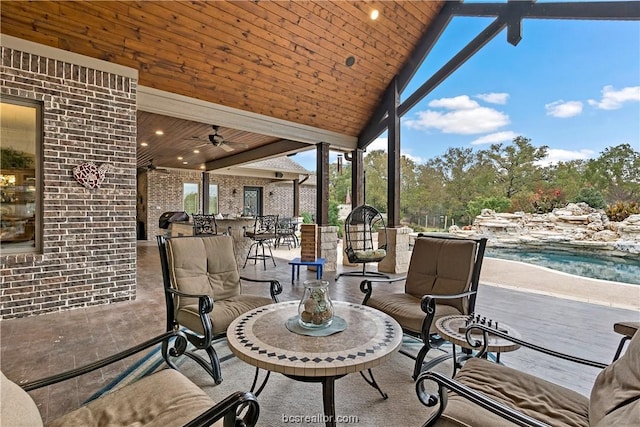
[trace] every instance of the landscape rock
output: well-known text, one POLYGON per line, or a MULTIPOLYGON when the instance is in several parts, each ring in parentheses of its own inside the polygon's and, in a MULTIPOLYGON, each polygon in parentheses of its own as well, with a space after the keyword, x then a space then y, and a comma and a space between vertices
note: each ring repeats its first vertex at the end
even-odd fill
POLYGON ((603 210, 595 209, 584 203, 571 203, 566 206, 545 214, 515 213, 498 213, 486 208, 476 217, 472 226, 464 227, 452 226, 448 231, 453 234, 477 237, 488 237, 490 246, 551 246, 555 249, 574 250, 605 250, 616 256, 635 256, 640 253, 640 215, 632 215, 620 222, 611 222, 603 210))

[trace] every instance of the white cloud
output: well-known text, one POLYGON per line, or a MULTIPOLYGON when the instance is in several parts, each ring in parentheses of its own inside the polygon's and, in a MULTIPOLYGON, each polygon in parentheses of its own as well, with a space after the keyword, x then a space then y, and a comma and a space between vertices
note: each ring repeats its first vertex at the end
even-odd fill
POLYGON ((501 131, 503 132, 498 132, 485 135, 472 141, 470 145, 494 144, 494 143, 509 142, 518 136, 517 132, 509 131, 501 131))
POLYGON ((482 106, 467 96, 463 95, 452 98, 444 98, 431 101, 428 105, 433 108, 444 108, 451 111, 424 110, 416 113, 416 118, 403 120, 403 123, 410 128, 420 130, 437 129, 444 133, 457 134, 475 134, 492 132, 510 123, 508 115, 497 110, 482 106))
POLYGON ((596 153, 592 150, 585 149, 579 150, 574 150, 556 149, 550 148, 548 150, 548 154, 546 158, 536 163, 542 166, 547 166, 551 164, 555 164, 559 162, 565 162, 573 160, 585 160, 593 157, 596 153))
POLYGON ((483 101, 494 104, 506 105, 509 95, 508 93, 487 93, 485 94, 479 94, 475 96, 483 101))
POLYGON ((581 114, 583 106, 582 102, 578 101, 569 101, 560 100, 547 104, 545 104, 545 108, 549 116, 560 118, 564 118, 573 117, 581 114))
POLYGON ((602 99, 598 101, 590 99, 587 103, 597 108, 605 110, 613 110, 621 108, 623 103, 628 102, 635 102, 640 101, 640 86, 630 87, 626 87, 617 91, 611 85, 607 85, 602 90, 602 99))
POLYGON ((387 151, 388 145, 388 141, 386 137, 384 138, 378 138, 373 141, 369 146, 368 144, 366 151, 369 152, 376 150, 380 150, 387 151))
POLYGON ((449 98, 443 98, 435 100, 429 102, 428 106, 436 108, 440 107, 452 110, 471 109, 478 108, 479 104, 475 101, 470 99, 468 95, 462 95, 457 97, 449 98))

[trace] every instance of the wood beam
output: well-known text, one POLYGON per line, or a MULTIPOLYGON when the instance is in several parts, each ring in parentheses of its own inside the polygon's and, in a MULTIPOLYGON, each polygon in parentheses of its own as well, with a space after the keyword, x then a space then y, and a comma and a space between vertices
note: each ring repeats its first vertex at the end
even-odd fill
POLYGON ((508 15, 513 12, 515 5, 519 9, 521 5, 516 5, 511 3, 523 3, 528 6, 521 10, 520 18, 541 19, 572 19, 595 20, 640 20, 640 2, 634 1, 565 2, 515 2, 505 3, 453 3, 450 12, 455 16, 487 17, 508 15))
MULTIPOLYGON (((431 51, 450 22, 452 18, 451 10, 454 3, 448 2, 443 7, 441 11, 421 38, 416 47, 403 67, 397 75, 397 89, 401 94, 431 51)), ((387 104, 382 102, 370 119, 358 138, 358 148, 365 148, 383 132, 386 127, 387 109, 387 104)), ((385 91, 384 100, 392 89, 391 83, 385 91)))
POLYGON ((330 179, 329 178, 329 159, 330 143, 323 142, 316 145, 317 152, 316 157, 317 164, 316 169, 317 182, 316 197, 316 224, 323 226, 329 224, 328 220, 329 190, 330 179))
POLYGON ((258 147, 254 149, 207 162, 205 165, 207 171, 215 170, 230 167, 236 165, 275 156, 292 151, 310 147, 309 145, 301 142, 286 140, 282 140, 273 143, 258 147))
POLYGON ((400 118, 398 114, 398 106, 400 102, 398 87, 392 84, 392 90, 389 95, 387 102, 389 114, 388 125, 388 164, 387 170, 388 177, 387 200, 387 227, 398 227, 400 224, 400 161, 400 118))
POLYGON ((506 18, 500 17, 496 19, 470 42, 442 67, 436 72, 401 104, 398 109, 399 116, 402 116, 419 102, 443 81, 497 35, 501 31, 507 26, 507 22, 506 18))

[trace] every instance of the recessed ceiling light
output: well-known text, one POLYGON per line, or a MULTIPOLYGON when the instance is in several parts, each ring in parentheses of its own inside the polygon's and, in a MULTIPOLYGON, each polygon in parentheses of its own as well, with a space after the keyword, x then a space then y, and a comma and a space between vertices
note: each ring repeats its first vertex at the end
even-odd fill
POLYGON ((155 133, 157 135, 164 135, 164 132, 161 130, 156 130, 155 133))
POLYGON ((193 153, 197 154, 201 152, 199 151, 201 150, 195 149, 194 148, 193 153))
POLYGON ((353 56, 349 56, 348 58, 347 56, 345 63, 347 67, 351 67, 355 62, 355 57, 353 56))
POLYGON ((185 165, 189 163, 186 161, 181 162, 185 165))
POLYGON ((370 18, 373 20, 376 20, 379 16, 379 11, 377 9, 373 9, 370 14, 370 18))
POLYGON ((183 160, 183 158, 184 157, 180 156, 176 158, 179 160, 183 160))
POLYGON ((146 142, 142 142, 140 145, 143 147, 147 147, 148 145, 148 143, 146 142))
POLYGON ((201 165, 200 168, 200 169, 204 169, 202 170, 206 169, 206 166, 205 165, 201 165))

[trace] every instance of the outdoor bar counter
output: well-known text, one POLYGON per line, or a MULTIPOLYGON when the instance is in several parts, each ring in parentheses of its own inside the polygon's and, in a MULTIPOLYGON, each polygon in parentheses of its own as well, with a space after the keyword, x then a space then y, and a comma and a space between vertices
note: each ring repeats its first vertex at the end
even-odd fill
MULTIPOLYGON (((248 251, 252 241, 244 236, 244 226, 248 230, 252 230, 255 222, 255 217, 237 217, 235 218, 230 218, 216 219, 218 229, 218 233, 223 233, 228 231, 234 240, 235 255, 238 266, 242 268, 248 251)), ((170 225, 170 234, 172 237, 179 236, 192 236, 194 228, 192 222, 175 222, 170 225)))

